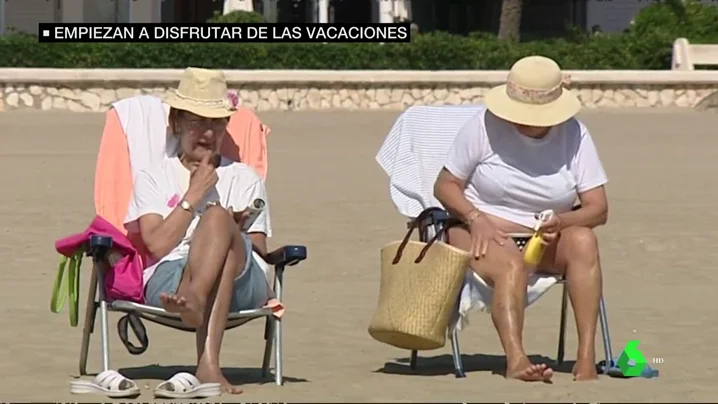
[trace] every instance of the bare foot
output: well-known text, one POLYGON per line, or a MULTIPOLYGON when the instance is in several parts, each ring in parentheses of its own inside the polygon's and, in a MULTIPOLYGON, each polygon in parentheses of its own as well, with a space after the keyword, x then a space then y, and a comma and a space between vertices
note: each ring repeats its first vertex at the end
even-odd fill
POLYGON ((592 381, 598 379, 598 374, 594 360, 584 359, 579 359, 574 366, 572 372, 575 381, 592 381))
POLYGON ((191 327, 198 327, 202 325, 203 321, 203 310, 200 306, 197 300, 191 293, 186 296, 181 296, 173 294, 160 293, 160 300, 164 309, 168 312, 173 313, 178 313, 185 324, 191 327))
POLYGON ((518 364, 520 365, 507 369, 507 378, 510 378, 530 382, 536 382, 540 381, 546 383, 550 383, 554 372, 544 364, 539 364, 535 365, 530 363, 527 358, 518 364))
POLYGON ((211 370, 206 370, 198 369, 196 375, 196 376, 200 382, 205 383, 219 383, 223 393, 235 395, 242 394, 243 390, 237 386, 232 385, 224 376, 219 369, 211 370))

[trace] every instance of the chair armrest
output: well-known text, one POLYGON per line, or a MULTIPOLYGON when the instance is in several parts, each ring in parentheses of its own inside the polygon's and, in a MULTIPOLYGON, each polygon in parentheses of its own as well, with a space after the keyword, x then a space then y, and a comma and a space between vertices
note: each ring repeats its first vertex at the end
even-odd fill
POLYGON ((101 235, 91 235, 89 242, 89 247, 86 255, 93 257, 94 262, 98 262, 106 260, 108 257, 113 245, 113 240, 111 236, 101 235))
MULTIPOLYGON (((425 219, 420 223, 420 227, 426 227, 434 225, 442 225, 446 223, 451 217, 449 213, 445 210, 438 208, 430 208, 424 211, 429 211, 429 212, 425 219)), ((416 218, 412 218, 407 224, 407 228, 411 228, 414 224, 416 218)))
POLYGON ((275 266, 292 266, 297 264, 307 258, 307 249, 305 246, 295 245, 290 245, 281 247, 269 253, 262 257, 268 264, 275 266))

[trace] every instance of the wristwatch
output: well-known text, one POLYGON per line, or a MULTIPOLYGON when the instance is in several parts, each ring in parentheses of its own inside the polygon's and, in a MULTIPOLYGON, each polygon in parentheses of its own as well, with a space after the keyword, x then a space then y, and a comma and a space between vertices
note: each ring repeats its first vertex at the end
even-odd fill
POLYGON ((194 212, 194 209, 192 205, 186 200, 182 200, 179 205, 181 208, 189 212, 194 212))

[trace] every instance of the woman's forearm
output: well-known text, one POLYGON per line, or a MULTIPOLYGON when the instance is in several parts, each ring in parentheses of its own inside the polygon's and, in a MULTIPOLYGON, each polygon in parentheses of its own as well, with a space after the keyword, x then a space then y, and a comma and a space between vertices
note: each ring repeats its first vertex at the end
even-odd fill
POLYGON ((170 253, 180 242, 185 235, 188 227, 193 218, 193 213, 177 206, 160 224, 153 228, 149 235, 143 240, 147 248, 155 259, 159 259, 170 253))
POLYGON ((608 215, 606 207, 594 206, 588 205, 572 211, 560 214, 558 216, 561 221, 561 226, 564 228, 574 226, 593 228, 606 224, 608 215))
POLYGON ((434 191, 435 197, 439 200, 444 208, 448 210, 450 214, 463 220, 468 219, 468 215, 476 210, 475 206, 466 199, 463 188, 458 184, 448 181, 439 181, 435 184, 434 191))

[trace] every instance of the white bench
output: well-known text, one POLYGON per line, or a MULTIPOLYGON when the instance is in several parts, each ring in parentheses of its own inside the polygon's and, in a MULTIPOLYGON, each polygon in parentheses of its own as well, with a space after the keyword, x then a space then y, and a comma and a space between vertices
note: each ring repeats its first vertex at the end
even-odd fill
POLYGON ((686 38, 680 38, 674 41, 672 53, 672 70, 681 70, 686 71, 695 70, 695 65, 706 65, 713 66, 718 65, 718 44, 700 44, 698 45, 690 44, 686 38))

